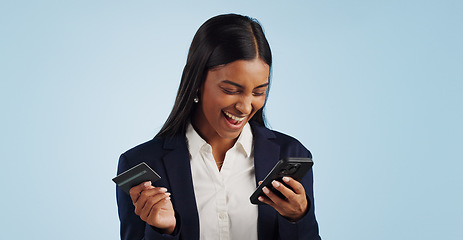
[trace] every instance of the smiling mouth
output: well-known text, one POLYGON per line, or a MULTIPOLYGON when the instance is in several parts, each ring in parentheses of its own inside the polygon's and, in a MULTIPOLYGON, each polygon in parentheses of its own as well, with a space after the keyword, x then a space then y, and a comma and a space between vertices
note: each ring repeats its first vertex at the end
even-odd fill
POLYGON ((224 114, 228 121, 233 124, 236 125, 240 124, 246 117, 238 117, 234 115, 231 114, 231 113, 223 111, 224 114))

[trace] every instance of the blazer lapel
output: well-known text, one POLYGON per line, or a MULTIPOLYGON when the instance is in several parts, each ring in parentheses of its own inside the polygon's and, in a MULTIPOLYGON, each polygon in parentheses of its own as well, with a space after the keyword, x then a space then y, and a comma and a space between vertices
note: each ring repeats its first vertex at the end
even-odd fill
MULTIPOLYGON (((279 159, 280 153, 280 146, 272 140, 276 138, 273 132, 266 128, 258 125, 254 123, 255 124, 251 124, 253 130, 254 142, 254 159, 256 183, 256 187, 259 181, 263 180, 279 159)), ((278 228, 276 227, 277 219, 276 212, 268 205, 258 205, 258 239, 262 240, 273 239, 278 228)))
POLYGON ((181 218, 182 227, 182 235, 188 239, 199 239, 199 218, 195 198, 190 165, 190 158, 185 136, 177 136, 173 138, 165 140, 164 148, 167 152, 163 158, 164 165, 166 169, 167 178, 170 185, 172 194, 171 198, 174 206, 181 218))
POLYGON ((268 129, 264 127, 253 124, 254 149, 255 172, 256 178, 256 184, 261 180, 263 180, 273 167, 279 159, 280 153, 280 146, 273 141, 276 138, 273 132, 268 129))

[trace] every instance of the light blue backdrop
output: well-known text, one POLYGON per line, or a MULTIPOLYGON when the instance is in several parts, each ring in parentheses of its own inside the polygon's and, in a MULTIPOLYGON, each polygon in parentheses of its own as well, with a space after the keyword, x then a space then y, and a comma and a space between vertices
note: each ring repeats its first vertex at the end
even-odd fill
POLYGON ((0 2, 0 53, 1 159, 0 239, 117 239, 119 230, 114 185, 110 179, 115 175, 119 153, 153 137, 165 120, 172 106, 190 42, 196 30, 207 18, 222 13, 234 12, 256 17, 263 25, 274 54, 273 83, 267 110, 269 122, 273 128, 295 136, 314 153, 316 211, 323 239, 388 240, 392 239, 451 240, 463 239, 462 117, 463 65, 463 2, 458 0, 342 1, 150 1, 17 1, 0 2))

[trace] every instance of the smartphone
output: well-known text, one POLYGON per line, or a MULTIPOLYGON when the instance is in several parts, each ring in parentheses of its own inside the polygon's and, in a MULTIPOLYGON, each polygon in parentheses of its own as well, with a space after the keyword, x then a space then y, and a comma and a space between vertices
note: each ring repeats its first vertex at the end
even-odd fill
POLYGON ((128 194, 131 188, 140 184, 147 181, 151 181, 153 183, 161 179, 161 177, 144 162, 139 164, 120 174, 112 179, 122 190, 128 194))
POLYGON ((311 158, 292 158, 290 157, 279 160, 270 172, 265 178, 262 183, 257 188, 250 198, 251 204, 264 204, 258 200, 258 196, 265 196, 262 190, 263 187, 266 187, 277 195, 283 199, 285 199, 284 195, 273 187, 271 183, 274 180, 278 181, 286 186, 290 188, 288 185, 286 185, 282 179, 284 176, 288 176, 298 181, 300 181, 311 168, 313 166, 313 162, 311 158))

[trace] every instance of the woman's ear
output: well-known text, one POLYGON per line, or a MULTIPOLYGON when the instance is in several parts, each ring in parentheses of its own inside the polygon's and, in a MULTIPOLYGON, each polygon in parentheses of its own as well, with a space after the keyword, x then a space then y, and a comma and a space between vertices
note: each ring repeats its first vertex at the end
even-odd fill
POLYGON ((195 102, 193 103, 199 103, 199 102, 202 97, 201 95, 203 87, 204 87, 204 84, 202 84, 196 91, 195 96, 193 101, 195 102))

